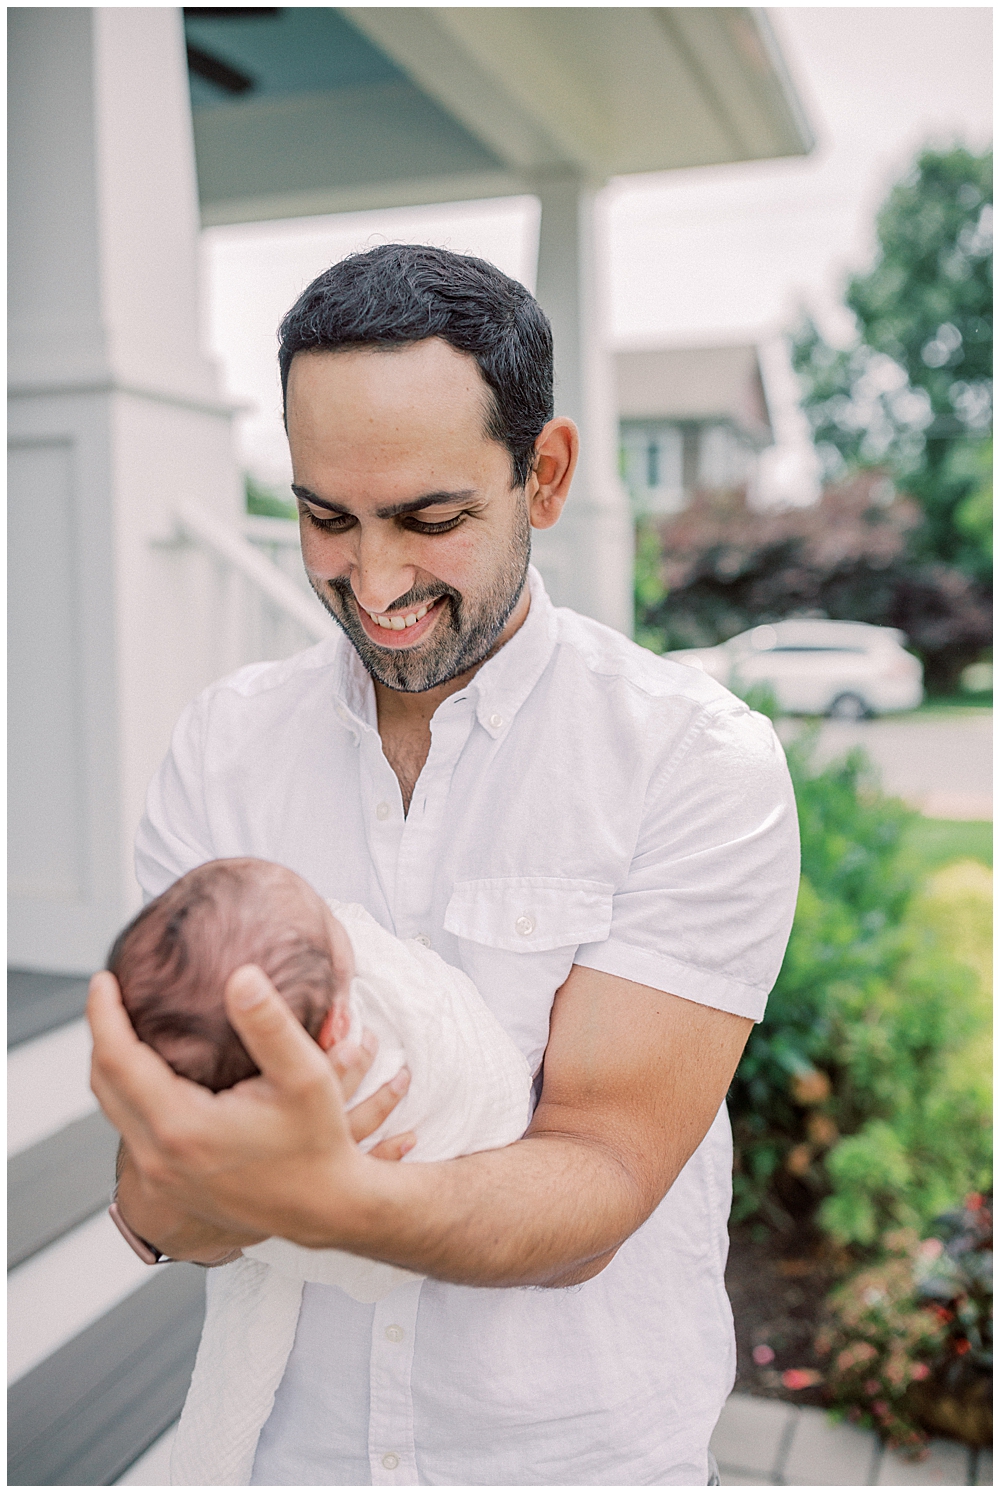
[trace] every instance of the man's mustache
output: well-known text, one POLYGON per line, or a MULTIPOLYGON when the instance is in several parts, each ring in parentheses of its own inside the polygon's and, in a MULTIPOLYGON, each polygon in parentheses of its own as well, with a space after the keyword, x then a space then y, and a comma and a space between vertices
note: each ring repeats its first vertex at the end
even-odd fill
MULTIPOLYGON (((451 587, 440 586, 435 589, 425 588, 414 588, 384 608, 384 613, 411 610, 424 604, 445 597, 451 601, 455 610, 461 605, 461 595, 451 587)), ((330 588, 336 590, 345 602, 352 601, 360 608, 359 604, 348 579, 336 578, 326 582, 330 588)))

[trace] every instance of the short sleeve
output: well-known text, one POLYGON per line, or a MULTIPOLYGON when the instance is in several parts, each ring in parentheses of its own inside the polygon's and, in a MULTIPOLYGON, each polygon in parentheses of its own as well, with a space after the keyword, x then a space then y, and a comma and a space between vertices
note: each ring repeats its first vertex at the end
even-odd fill
POLYGON ((215 857, 204 799, 204 748, 206 697, 202 696, 185 708, 174 729, 169 751, 150 784, 135 844, 135 873, 146 901, 156 897, 187 871, 215 857))
POLYGON ((609 939, 581 947, 575 959, 579 964, 759 1021, 782 961, 794 913, 799 874, 799 838, 794 797, 784 755, 770 722, 737 701, 716 703, 699 713, 681 742, 650 781, 640 831, 628 875, 615 894, 609 939))

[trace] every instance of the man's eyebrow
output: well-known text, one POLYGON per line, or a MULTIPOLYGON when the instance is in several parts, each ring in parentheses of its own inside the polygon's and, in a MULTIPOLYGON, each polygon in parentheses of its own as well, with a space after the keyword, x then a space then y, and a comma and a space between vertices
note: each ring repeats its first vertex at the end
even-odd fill
MULTIPOLYGON (((464 489, 453 491, 442 491, 425 494, 413 500, 399 504, 387 506, 376 510, 374 516, 380 519, 388 519, 410 513, 418 512, 425 508, 440 505, 462 503, 476 497, 476 489, 464 489)), ((290 488, 295 496, 315 506, 319 506, 337 514, 354 517, 350 510, 343 506, 320 498, 307 488, 293 483, 290 488)))

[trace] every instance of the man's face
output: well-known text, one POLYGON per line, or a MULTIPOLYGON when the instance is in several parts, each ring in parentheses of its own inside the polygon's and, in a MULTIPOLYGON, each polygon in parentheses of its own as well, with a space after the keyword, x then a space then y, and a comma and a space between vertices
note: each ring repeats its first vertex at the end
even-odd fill
POLYGON ((350 638, 371 676, 388 688, 409 692, 426 691, 473 668, 493 651, 522 594, 531 544, 526 492, 513 488, 509 451, 484 434, 489 391, 473 359, 435 338, 391 350, 369 349, 299 353, 293 358, 288 379, 287 421, 305 567, 313 589, 350 638))

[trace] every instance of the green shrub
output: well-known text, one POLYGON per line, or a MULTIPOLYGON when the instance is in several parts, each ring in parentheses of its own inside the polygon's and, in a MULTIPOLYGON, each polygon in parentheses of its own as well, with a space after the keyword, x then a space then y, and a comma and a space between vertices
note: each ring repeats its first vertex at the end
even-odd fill
POLYGON ((255 516, 270 517, 293 520, 298 520, 298 510, 296 505, 291 499, 283 497, 261 483, 247 473, 244 479, 246 507, 247 513, 255 516))
MULTIPOLYGON (((879 792, 863 753, 817 770, 812 755, 814 736, 805 733, 787 749, 799 807, 803 874, 793 932, 764 1023, 754 1029, 730 1094, 735 1143, 734 1221, 755 1217, 786 1231, 812 1219, 839 1244, 871 1247, 891 1226, 924 1226, 964 1193, 988 1189, 990 1174, 988 1075, 985 1041, 989 1018, 979 968, 966 945, 988 939, 988 923, 975 924, 979 931, 957 949, 948 942, 957 915, 945 890, 920 887, 921 867, 906 845, 916 815, 879 792)), ((983 907, 983 887, 958 894, 983 907)))

